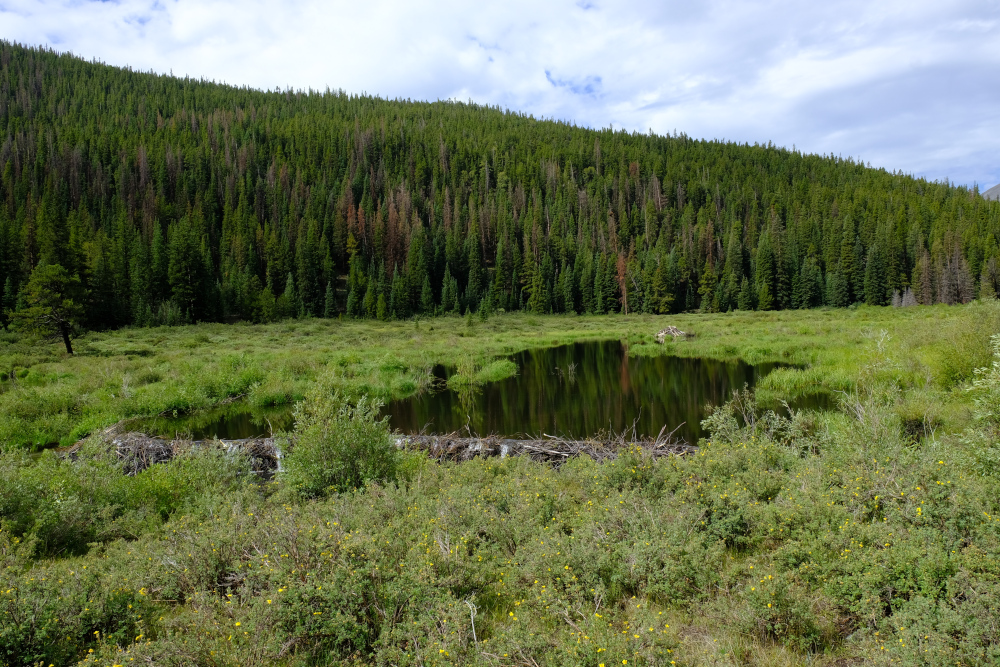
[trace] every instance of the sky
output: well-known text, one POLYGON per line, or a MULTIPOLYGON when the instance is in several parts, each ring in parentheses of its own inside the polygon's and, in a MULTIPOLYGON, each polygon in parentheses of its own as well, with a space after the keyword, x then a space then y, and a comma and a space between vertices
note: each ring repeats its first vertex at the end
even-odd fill
POLYGON ((0 38, 72 53, 111 64, 260 88, 337 89, 389 98, 470 100, 591 127, 684 134, 697 138, 776 144, 804 152, 848 156, 887 169, 986 189, 1000 182, 1000 0, 825 0, 676 0, 622 2, 609 0, 517 0, 465 2, 454 0, 284 0, 0 0, 0 38))

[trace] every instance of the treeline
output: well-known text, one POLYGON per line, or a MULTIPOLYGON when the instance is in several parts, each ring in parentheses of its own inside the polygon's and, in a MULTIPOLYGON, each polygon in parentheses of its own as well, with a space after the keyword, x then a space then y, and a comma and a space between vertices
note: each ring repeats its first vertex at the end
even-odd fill
POLYGON ((260 91, 113 67, 0 41, 0 277, 5 321, 26 305, 28 279, 38 266, 58 264, 78 278, 87 296, 83 325, 98 328, 208 320, 270 321, 288 316, 403 318, 416 314, 523 309, 540 313, 670 312, 802 308, 826 305, 962 302, 1000 290, 1000 206, 963 187, 921 180, 832 156, 805 155, 780 148, 581 128, 495 108, 452 102, 390 101, 329 91, 260 91))

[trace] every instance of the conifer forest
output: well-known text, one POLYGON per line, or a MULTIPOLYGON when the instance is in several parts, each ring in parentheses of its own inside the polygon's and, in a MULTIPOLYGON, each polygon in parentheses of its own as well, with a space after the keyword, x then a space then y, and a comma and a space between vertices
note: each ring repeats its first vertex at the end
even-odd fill
POLYGON ((583 128, 471 103, 392 101, 334 91, 259 91, 108 66, 4 41, 0 46, 0 274, 4 324, 32 305, 30 279, 40 268, 75 296, 74 326, 97 329, 204 321, 271 321, 294 317, 407 318, 414 315, 522 310, 534 313, 661 313, 796 309, 821 306, 962 303, 1000 290, 1000 204, 986 201, 973 190, 873 168, 851 158, 800 154, 783 148, 583 128))

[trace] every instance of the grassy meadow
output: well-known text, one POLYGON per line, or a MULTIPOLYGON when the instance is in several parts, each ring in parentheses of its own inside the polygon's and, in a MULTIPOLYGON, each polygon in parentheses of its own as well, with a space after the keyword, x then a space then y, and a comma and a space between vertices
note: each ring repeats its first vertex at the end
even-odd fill
POLYGON ((66 357, 55 344, 5 337, 0 344, 0 665, 605 665, 974 665, 1000 662, 1000 498, 995 490, 1000 469, 1000 372, 989 337, 1000 330, 1000 303, 976 302, 966 306, 792 311, 709 315, 572 317, 515 315, 394 322, 306 320, 266 325, 209 325, 90 333, 77 341, 78 356, 66 357), (638 448, 602 464, 582 456, 557 468, 519 458, 437 464, 418 452, 387 450, 388 429, 360 399, 403 397, 428 385, 433 364, 454 364, 467 385, 512 373, 503 356, 526 348, 600 339, 622 339, 631 352, 789 362, 705 420, 711 433, 695 455, 654 459, 638 448), (299 443, 287 456, 288 472, 265 484, 248 473, 248 461, 213 450, 195 450, 128 478, 97 436, 84 443, 75 462, 29 451, 52 442, 70 443, 126 418, 209 408, 236 400, 260 407, 298 402, 299 443), (818 391, 832 392, 840 409, 783 416, 755 406, 818 391), (653 335, 669 323, 695 336, 657 346, 653 335))
POLYGON ((1000 331, 1000 309, 977 303, 966 307, 870 308, 664 316, 535 316, 509 313, 488 319, 451 317, 403 322, 360 320, 294 320, 270 325, 212 324, 88 333, 76 342, 77 355, 67 356, 58 342, 26 341, 6 333, 0 342, 0 442, 5 447, 36 448, 53 443, 68 444, 123 419, 175 412, 186 413, 238 401, 257 408, 290 404, 301 399, 320 375, 333 375, 339 389, 355 396, 367 395, 384 400, 407 396, 427 386, 434 364, 454 364, 461 374, 451 382, 484 382, 514 371, 501 357, 526 349, 586 340, 617 339, 629 342, 631 354, 669 354, 727 359, 740 358, 750 363, 781 361, 805 367, 781 369, 767 377, 757 390, 772 397, 787 398, 818 390, 842 391, 853 387, 881 332, 887 332, 886 346, 900 387, 906 389, 914 417, 928 412, 933 421, 961 426, 966 398, 953 390, 990 360, 989 332, 1000 331), (692 339, 656 345, 654 334, 669 323, 695 335, 692 339))

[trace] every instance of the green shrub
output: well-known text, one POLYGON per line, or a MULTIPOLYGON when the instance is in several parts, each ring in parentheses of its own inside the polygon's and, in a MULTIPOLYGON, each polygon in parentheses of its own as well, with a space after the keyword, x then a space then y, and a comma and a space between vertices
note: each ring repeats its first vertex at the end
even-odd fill
POLYGON ((976 369, 987 366, 990 362, 994 351, 990 338, 1000 330, 1000 302, 993 300, 974 302, 968 306, 963 318, 951 322, 945 329, 945 336, 936 353, 938 380, 946 389, 972 380, 976 369))
POLYGON ((294 444, 284 462, 284 478, 302 494, 307 497, 322 496, 331 490, 342 492, 362 487, 369 482, 395 481, 399 458, 388 424, 388 418, 379 419, 378 414, 381 404, 364 396, 352 405, 338 392, 331 392, 322 382, 320 386, 296 406, 294 444))
POLYGON ((997 443, 1000 435, 1000 334, 992 336, 991 341, 994 352, 993 363, 989 366, 976 369, 970 392, 974 395, 974 425, 965 432, 963 439, 970 447, 974 467, 980 474, 993 475, 1000 473, 1000 447, 997 443))
POLYGON ((93 543, 134 538, 158 525, 191 499, 210 494, 231 492, 250 481, 249 466, 246 457, 211 448, 192 449, 181 453, 170 462, 151 466, 134 476, 123 475, 121 463, 104 443, 92 441, 85 444, 76 454, 76 459, 61 459, 50 451, 43 452, 35 461, 20 452, 12 451, 0 454, 0 527, 17 537, 31 537, 39 555, 69 555, 86 553, 93 543))
POLYGON ((745 612, 740 619, 741 631, 760 638, 779 641, 787 646, 803 651, 815 651, 834 642, 835 632, 829 619, 833 615, 831 606, 823 597, 805 589, 786 575, 761 574, 759 578, 753 578, 744 593, 745 612))

